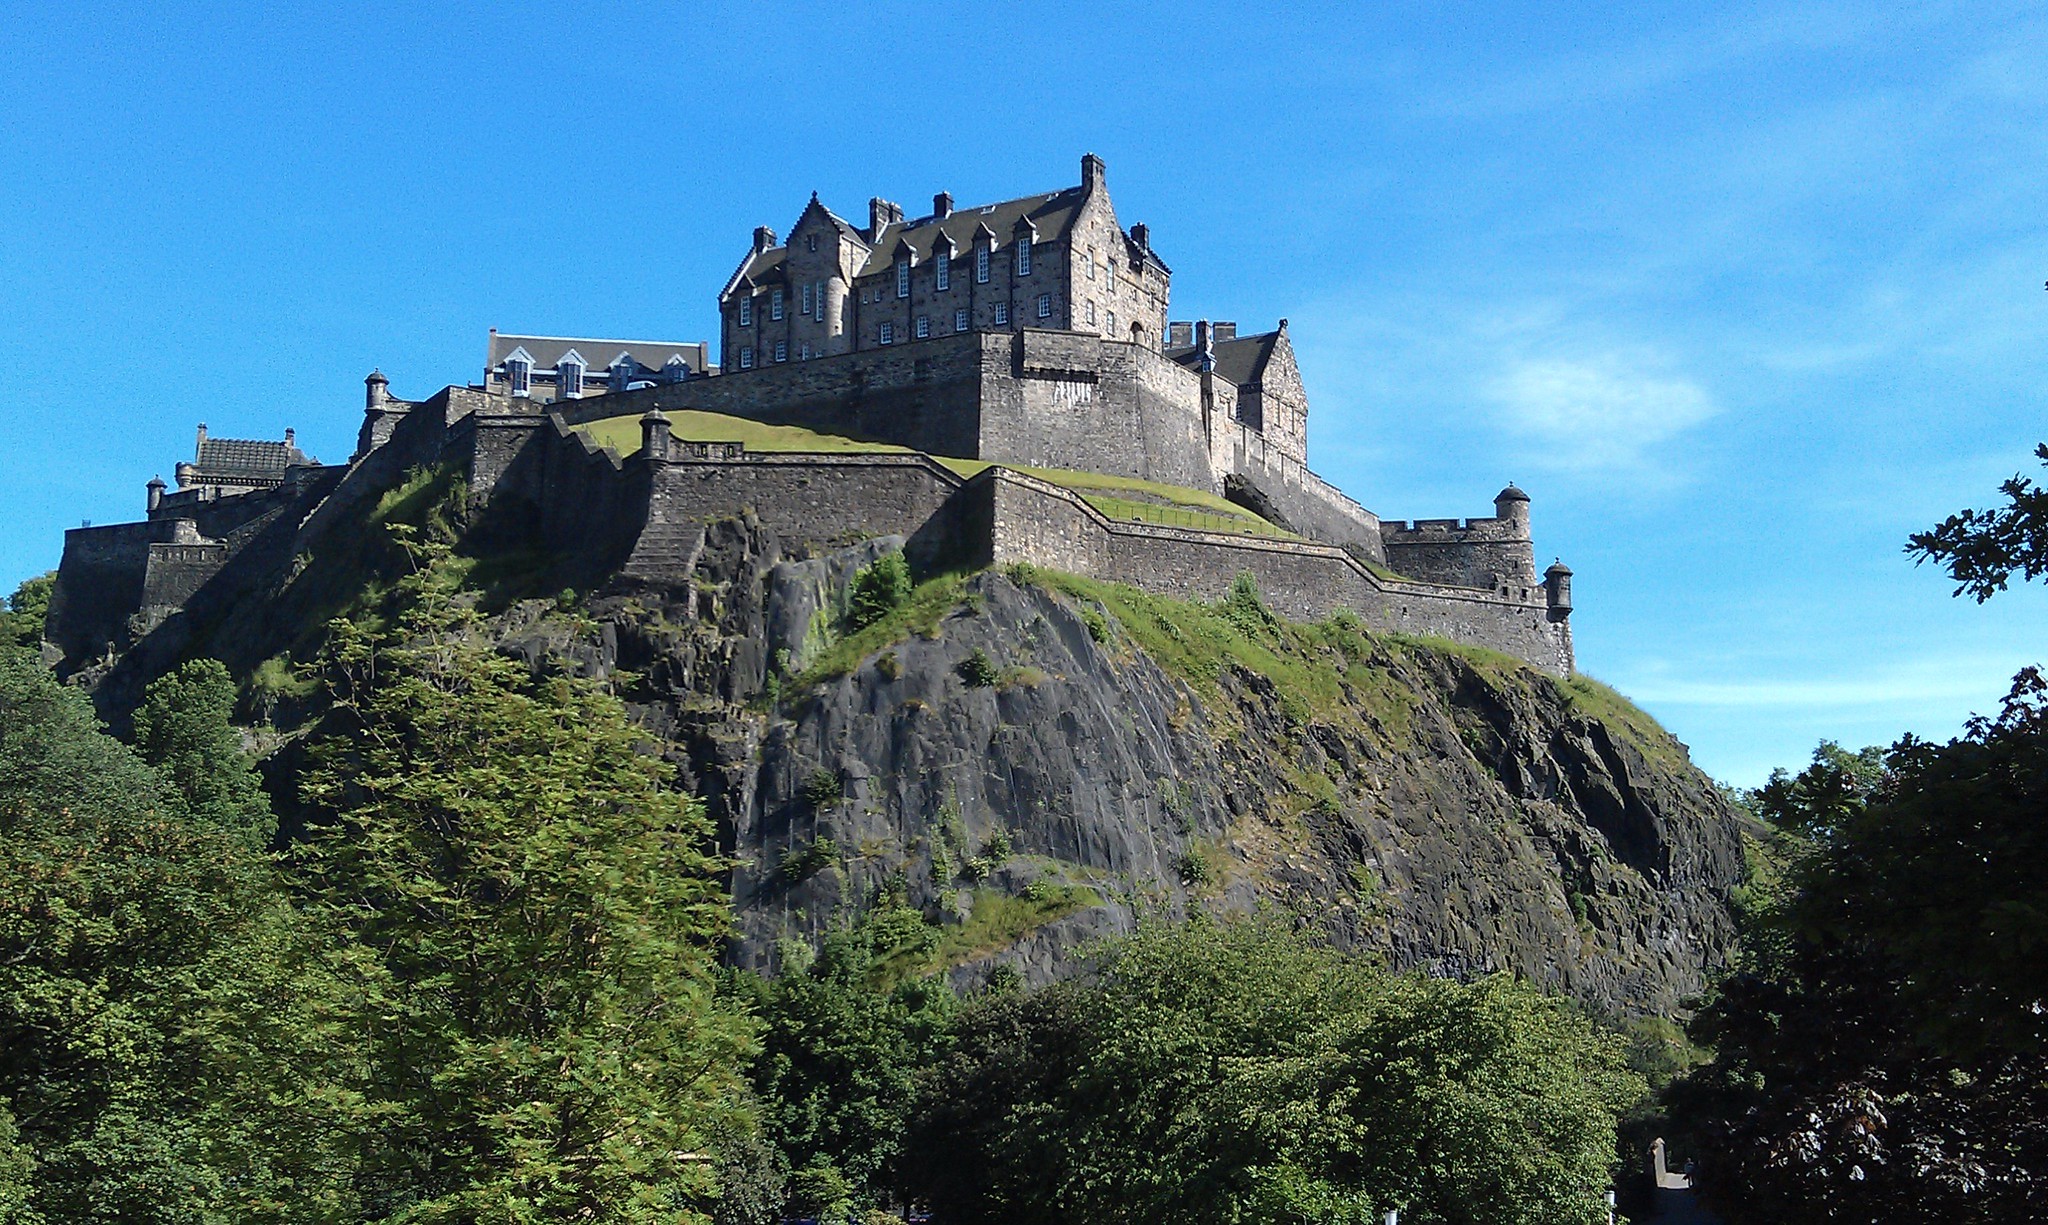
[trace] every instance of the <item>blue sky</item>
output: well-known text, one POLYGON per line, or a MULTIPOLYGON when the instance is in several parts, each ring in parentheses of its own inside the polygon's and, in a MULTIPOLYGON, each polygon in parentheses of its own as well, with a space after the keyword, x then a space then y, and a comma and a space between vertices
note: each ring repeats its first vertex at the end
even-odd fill
POLYGON ((288 424, 321 459, 345 459, 373 364, 407 397, 479 377, 487 329, 686 339, 714 336, 714 295, 759 223, 785 231, 812 190, 850 217, 877 193, 916 209, 938 189, 975 203, 1072 183, 1083 150, 1103 155, 1121 218, 1146 221, 1174 273, 1174 316, 1235 319, 1248 329, 1289 317, 1311 394, 1312 462, 1388 518, 1481 514, 1510 478, 1532 493, 1539 553, 1576 569, 1580 665, 1643 702, 1721 779, 1750 784, 1829 737, 1856 744, 1952 734, 1969 712, 1992 709, 2016 667, 2039 658, 2048 591, 2020 590, 1978 607, 1901 553, 1903 539, 2031 465, 2048 362, 2048 17, 2030 5, 1812 5, 1721 9, 1519 5, 1336 7, 817 5, 460 8, 275 11, 213 4, 75 8, 29 2, 0 17, 10 68, 0 103, 0 364, 14 384, 0 483, 0 584, 55 566, 64 526, 137 517, 146 480, 189 455, 197 421, 224 435, 274 437, 288 424))

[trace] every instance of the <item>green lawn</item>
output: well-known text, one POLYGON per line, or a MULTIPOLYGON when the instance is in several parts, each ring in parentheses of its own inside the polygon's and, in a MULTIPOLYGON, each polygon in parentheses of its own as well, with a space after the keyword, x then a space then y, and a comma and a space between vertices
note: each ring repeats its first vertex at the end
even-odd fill
MULTIPOLYGON (((1013 469, 1077 493, 1108 518, 1286 539, 1297 537, 1215 493, 1158 482, 1079 471, 1004 464, 1013 469)), ((736 441, 755 452, 856 453, 912 454, 910 448, 826 434, 795 426, 771 425, 723 414, 692 410, 669 411, 672 437, 693 441, 736 441)), ((641 432, 638 415, 624 415, 576 427, 597 443, 624 457, 640 450, 641 432)), ((993 465, 992 461, 935 456, 935 460, 966 479, 993 465)))

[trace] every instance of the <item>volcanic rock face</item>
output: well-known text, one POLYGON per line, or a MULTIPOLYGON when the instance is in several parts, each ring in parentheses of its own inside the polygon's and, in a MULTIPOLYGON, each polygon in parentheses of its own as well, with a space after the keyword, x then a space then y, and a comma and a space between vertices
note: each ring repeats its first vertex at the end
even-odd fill
POLYGON ((1055 576, 988 572, 967 578, 899 636, 835 641, 849 577, 896 542, 884 539, 824 558, 786 558, 776 540, 745 519, 708 525, 687 579, 662 585, 615 583, 567 622, 539 605, 517 605, 499 620, 505 648, 542 665, 610 677, 677 764, 683 783, 706 798, 736 860, 737 960, 767 968, 783 939, 809 939, 883 898, 901 899, 946 923, 948 960, 966 983, 1003 961, 1037 982, 1061 973, 1064 952, 1091 937, 1128 928, 1140 911, 1280 904, 1349 946, 1383 951, 1394 964, 1462 977, 1504 968, 1617 1013, 1670 1012, 1732 946, 1728 899, 1743 870, 1735 816, 1678 745, 1627 707, 1576 681, 1566 685, 1497 657, 1332 628, 1319 636, 1275 629, 1282 662, 1264 672, 1231 657, 1189 674, 1193 643, 1170 671, 1143 644, 1172 625, 1133 625, 1055 576))

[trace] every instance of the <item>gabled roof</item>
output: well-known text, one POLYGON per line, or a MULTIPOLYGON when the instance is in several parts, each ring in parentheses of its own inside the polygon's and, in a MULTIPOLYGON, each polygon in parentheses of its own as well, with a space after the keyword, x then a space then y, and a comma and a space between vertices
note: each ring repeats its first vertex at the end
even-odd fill
MULTIPOLYGON (((1267 365, 1281 335, 1279 329, 1271 332, 1246 336, 1242 335, 1213 345, 1215 372, 1219 378, 1242 387, 1261 383, 1267 365)), ((1198 348, 1189 347, 1167 349, 1164 356, 1190 369, 1195 369, 1199 356, 1198 348)))
MULTIPOLYGON (((535 370, 549 370, 557 366, 562 358, 573 353, 580 359, 585 358, 584 348, 596 353, 629 355, 644 368, 658 370, 673 356, 679 355, 693 372, 704 373, 709 367, 709 345, 705 342, 652 341, 538 336, 492 332, 487 361, 487 374, 494 371, 515 352, 524 349, 535 370)), ((615 360, 597 368, 585 360, 586 369, 608 370, 615 360)))
POLYGON ((199 440, 195 460, 196 482, 212 482, 274 484, 282 481, 288 467, 318 463, 292 443, 207 437, 199 440))
POLYGON ((913 249, 917 263, 931 258, 933 248, 942 234, 951 239, 957 251, 971 249, 984 229, 1000 242, 1025 222, 1035 231, 1037 242, 1054 242, 1066 236, 1087 194, 1085 187, 1075 186, 1056 192, 1039 194, 977 207, 957 208, 943 220, 930 216, 890 225, 876 239, 867 262, 857 275, 864 276, 884 272, 894 261, 899 241, 913 249))

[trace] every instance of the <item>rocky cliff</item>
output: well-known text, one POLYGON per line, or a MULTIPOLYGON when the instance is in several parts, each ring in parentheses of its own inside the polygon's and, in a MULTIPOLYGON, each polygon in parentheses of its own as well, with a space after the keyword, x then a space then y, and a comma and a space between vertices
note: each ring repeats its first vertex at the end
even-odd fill
MULTIPOLYGON (((901 542, 879 538, 824 554, 787 545, 744 514, 673 543, 688 562, 657 583, 578 563, 582 598, 488 597, 500 646, 534 664, 602 678, 622 696, 676 764, 680 783, 705 797, 735 860, 736 960, 759 967, 885 899, 922 909, 941 931, 935 961, 971 984, 1006 963, 1033 981, 1059 974, 1064 952, 1094 936, 1127 928, 1141 911, 1275 904, 1397 964, 1463 976, 1505 967, 1617 1014, 1670 1013, 1732 946, 1728 899, 1743 870, 1736 818, 1674 740, 1613 694, 1584 679, 1559 682, 1500 654, 1366 632, 1344 617, 1308 627, 1277 622, 1248 589, 1215 606, 1168 600, 1050 573, 1019 570, 933 577, 872 626, 849 628, 846 593, 854 574, 901 542)), ((184 653, 218 654, 250 680, 252 711, 276 705, 279 652, 303 653, 323 617, 377 589, 362 547, 305 557, 143 640, 135 652, 82 674, 115 707, 184 653)), ((479 560, 502 589, 525 561, 509 553, 479 560)), ((375 535, 377 515, 434 493, 397 491, 352 540, 375 535)), ((557 579, 543 564, 523 580, 526 590, 551 590, 557 579)))

